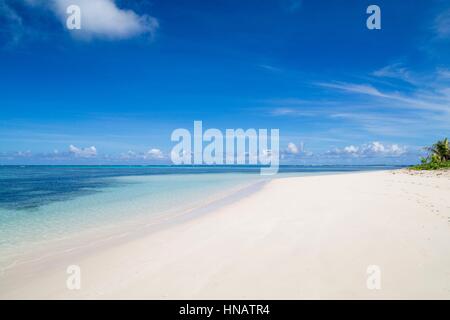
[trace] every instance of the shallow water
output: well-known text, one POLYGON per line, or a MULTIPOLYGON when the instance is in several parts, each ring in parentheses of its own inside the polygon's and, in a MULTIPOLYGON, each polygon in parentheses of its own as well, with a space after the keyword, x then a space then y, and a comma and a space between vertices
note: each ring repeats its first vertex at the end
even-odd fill
MULTIPOLYGON (((48 241, 66 238, 81 231, 91 230, 111 224, 126 223, 166 212, 182 211, 218 197, 225 192, 269 178, 259 175, 259 167, 192 167, 146 166, 133 167, 123 166, 0 166, 0 261, 29 250, 31 244, 44 244, 48 241)), ((386 169, 388 167, 343 167, 329 166, 315 167, 289 166, 281 167, 280 174, 274 177, 324 174, 338 172, 386 169)))

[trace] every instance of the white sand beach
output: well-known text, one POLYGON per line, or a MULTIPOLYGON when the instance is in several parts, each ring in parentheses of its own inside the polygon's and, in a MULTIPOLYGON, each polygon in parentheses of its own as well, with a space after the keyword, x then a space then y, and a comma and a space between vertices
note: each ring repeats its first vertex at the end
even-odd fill
POLYGON ((77 299, 132 299, 414 299, 450 299, 450 175, 437 173, 409 174, 404 170, 356 173, 274 179, 258 190, 238 199, 192 217, 131 238, 116 239, 107 245, 101 245, 75 250, 5 270, 0 277, 0 298, 77 299), (78 265, 81 269, 81 290, 67 290, 66 283, 68 265, 78 265), (367 286, 367 268, 372 265, 379 266, 381 288, 369 290, 367 286))

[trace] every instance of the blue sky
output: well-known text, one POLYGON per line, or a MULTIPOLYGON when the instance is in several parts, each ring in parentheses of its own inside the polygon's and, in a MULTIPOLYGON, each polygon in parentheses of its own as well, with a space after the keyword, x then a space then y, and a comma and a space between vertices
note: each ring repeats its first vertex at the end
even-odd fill
POLYGON ((192 128, 194 120, 201 120, 206 128, 280 128, 282 159, 284 163, 417 163, 422 147, 450 134, 450 5, 447 1, 417 0, 413 1, 315 0, 212 0, 208 1, 156 0, 117 1, 109 0, 0 0, 0 163, 164 163, 173 145, 169 136, 175 128, 192 128), (73 3, 80 5, 82 12, 82 30, 67 30, 65 7, 73 3), (368 30, 366 8, 375 3, 381 8, 382 30, 368 30))

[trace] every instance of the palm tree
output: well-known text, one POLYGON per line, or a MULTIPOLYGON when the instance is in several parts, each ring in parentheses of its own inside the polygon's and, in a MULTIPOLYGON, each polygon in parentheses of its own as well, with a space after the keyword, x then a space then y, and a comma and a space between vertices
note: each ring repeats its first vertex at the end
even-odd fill
POLYGON ((450 148, 448 138, 445 138, 445 139, 437 141, 436 143, 432 145, 432 147, 427 148, 430 153, 431 151, 431 159, 436 158, 440 161, 446 161, 450 160, 450 148))

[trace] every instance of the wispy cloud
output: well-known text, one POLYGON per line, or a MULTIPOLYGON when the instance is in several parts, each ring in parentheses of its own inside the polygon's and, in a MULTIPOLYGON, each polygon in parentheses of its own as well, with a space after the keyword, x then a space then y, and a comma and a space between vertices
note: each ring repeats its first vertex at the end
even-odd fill
POLYGON ((270 110, 270 114, 274 116, 284 116, 303 117, 313 116, 317 113, 310 111, 292 108, 287 108, 281 107, 279 108, 275 108, 270 110))
POLYGON ((280 72, 283 70, 279 68, 271 65, 265 64, 259 64, 258 67, 265 70, 272 72, 280 72))
POLYGON ((371 85, 367 84, 358 84, 341 82, 329 83, 323 82, 321 83, 316 83, 320 86, 327 88, 335 89, 352 93, 356 93, 368 95, 377 97, 381 97, 386 98, 387 96, 371 85))
POLYGON ((445 39, 450 39, 450 9, 448 9, 436 17, 434 24, 434 30, 438 38, 445 39))
POLYGON ((450 112, 450 107, 448 97, 441 95, 437 92, 426 92, 418 91, 408 96, 404 94, 396 92, 383 92, 380 90, 369 84, 359 84, 338 82, 334 83, 317 83, 322 87, 334 89, 346 92, 370 96, 391 102, 390 106, 393 108, 431 110, 445 112, 450 112), (392 104, 392 102, 396 102, 396 104, 392 104))
POLYGON ((11 39, 8 40, 13 44, 17 43, 22 36, 25 31, 23 26, 23 22, 21 17, 17 14, 15 10, 9 6, 7 2, 2 0, 0 2, 0 21, 2 25, 3 33, 7 33, 11 35, 11 39))
POLYGON ((340 106, 336 101, 315 99, 313 100, 307 100, 295 98, 280 98, 278 99, 268 99, 261 101, 268 106, 267 107, 266 113, 272 116, 279 116, 302 117, 324 116, 328 114, 331 108, 340 106))
POLYGON ((410 70, 400 63, 393 63, 395 64, 388 65, 380 69, 373 72, 372 75, 378 77, 385 77, 394 79, 398 79, 411 84, 417 84, 416 80, 412 75, 410 70))
POLYGON ((450 69, 446 68, 438 68, 437 72, 438 78, 442 80, 450 80, 450 69))

